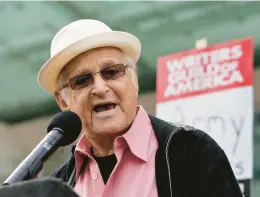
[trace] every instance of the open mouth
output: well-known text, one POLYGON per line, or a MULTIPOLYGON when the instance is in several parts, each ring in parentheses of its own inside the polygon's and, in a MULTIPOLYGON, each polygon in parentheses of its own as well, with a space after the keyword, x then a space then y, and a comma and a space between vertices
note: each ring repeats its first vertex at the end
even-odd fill
POLYGON ((97 112, 102 112, 111 110, 115 108, 116 104, 112 103, 108 103, 106 104, 98 105, 94 107, 94 111, 97 112))

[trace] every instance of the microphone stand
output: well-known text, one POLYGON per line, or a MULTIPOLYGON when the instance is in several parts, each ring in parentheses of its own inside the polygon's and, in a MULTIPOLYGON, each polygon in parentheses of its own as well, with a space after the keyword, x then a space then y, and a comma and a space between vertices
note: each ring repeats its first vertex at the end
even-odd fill
POLYGON ((9 185, 18 182, 33 179, 41 170, 43 166, 43 162, 47 160, 52 153, 59 147, 57 145, 59 141, 54 138, 62 138, 63 134, 62 130, 58 129, 59 128, 54 128, 36 147, 20 164, 15 170, 6 180, 3 184, 4 185, 9 185))

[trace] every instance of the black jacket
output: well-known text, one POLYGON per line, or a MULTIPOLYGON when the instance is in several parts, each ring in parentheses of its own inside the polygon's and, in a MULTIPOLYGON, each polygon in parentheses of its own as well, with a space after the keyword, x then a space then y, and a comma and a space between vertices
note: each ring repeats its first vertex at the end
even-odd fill
MULTIPOLYGON (((228 160, 224 152, 210 136, 204 132, 188 126, 178 126, 164 121, 152 116, 149 116, 158 141, 159 147, 156 154, 156 182, 159 197, 231 197, 242 197, 242 194, 228 160)), ((68 162, 67 162, 50 175, 69 183, 73 187, 75 183, 75 160, 73 154, 68 162)))

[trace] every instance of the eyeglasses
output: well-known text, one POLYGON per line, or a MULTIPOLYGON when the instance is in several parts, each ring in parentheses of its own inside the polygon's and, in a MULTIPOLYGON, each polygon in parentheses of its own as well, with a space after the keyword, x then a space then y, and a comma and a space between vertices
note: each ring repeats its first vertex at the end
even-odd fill
POLYGON ((100 70, 99 72, 87 73, 76 76, 70 79, 69 79, 68 83, 64 84, 59 90, 69 87, 73 90, 78 90, 87 86, 94 84, 94 77, 93 75, 97 73, 100 73, 102 78, 105 80, 112 80, 116 79, 125 75, 125 69, 128 67, 122 64, 116 64, 114 65, 108 66, 100 70))

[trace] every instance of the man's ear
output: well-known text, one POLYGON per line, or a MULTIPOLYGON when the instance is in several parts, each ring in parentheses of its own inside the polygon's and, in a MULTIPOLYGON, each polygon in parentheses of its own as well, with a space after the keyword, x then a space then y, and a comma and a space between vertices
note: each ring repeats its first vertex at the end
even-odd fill
POLYGON ((70 109, 69 108, 66 101, 63 99, 60 93, 61 92, 55 92, 54 95, 56 101, 62 111, 66 111, 70 109))
POLYGON ((136 68, 134 69, 135 71, 135 75, 136 87, 136 91, 138 95, 139 93, 139 86, 138 73, 136 68))

